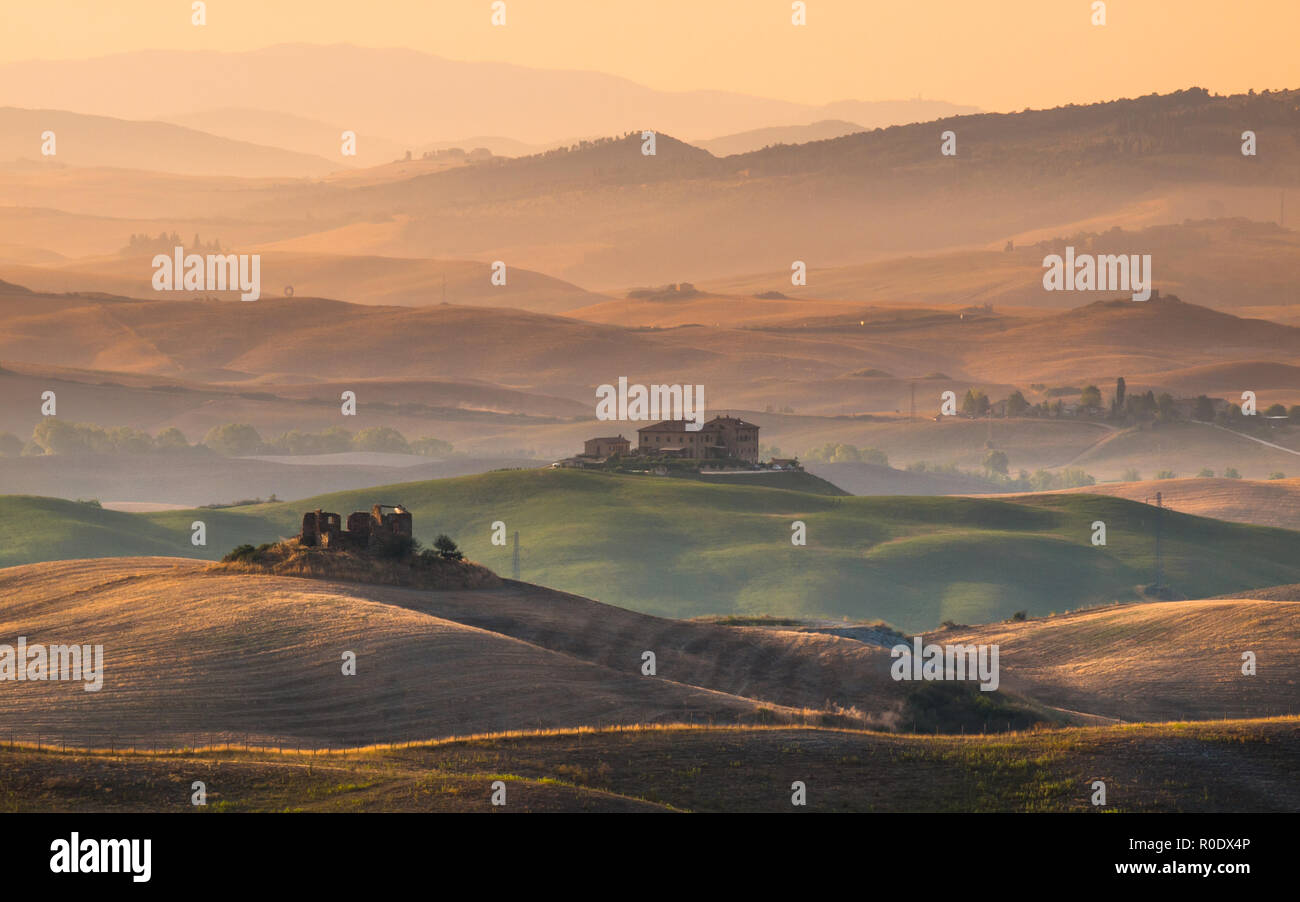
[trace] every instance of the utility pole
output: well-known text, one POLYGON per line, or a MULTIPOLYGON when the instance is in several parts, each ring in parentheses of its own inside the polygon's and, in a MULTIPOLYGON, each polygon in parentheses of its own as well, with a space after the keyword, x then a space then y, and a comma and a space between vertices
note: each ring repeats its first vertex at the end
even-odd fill
POLYGON ((916 420, 916 402, 915 398, 916 390, 916 385, 913 381, 910 386, 911 390, 911 398, 909 422, 916 420))
POLYGON ((515 531, 513 535, 512 577, 516 581, 520 579, 520 565, 519 542, 519 532, 515 531))
POLYGON ((1156 570, 1155 581, 1155 586, 1158 590, 1162 585, 1162 551, 1161 546, 1163 513, 1162 496, 1162 492, 1157 492, 1156 498, 1157 504, 1156 530, 1155 545, 1155 566, 1156 570))

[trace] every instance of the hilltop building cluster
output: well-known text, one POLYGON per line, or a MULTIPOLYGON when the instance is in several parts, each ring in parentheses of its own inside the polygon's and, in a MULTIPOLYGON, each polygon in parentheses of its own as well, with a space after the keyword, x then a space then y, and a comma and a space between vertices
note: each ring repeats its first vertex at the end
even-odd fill
MULTIPOLYGON (((759 426, 734 416, 717 416, 703 424, 699 430, 689 430, 687 420, 665 420, 638 428, 635 448, 630 440, 622 435, 598 437, 586 440, 581 454, 555 462, 559 467, 597 467, 612 461, 630 458, 661 463, 672 460, 706 463, 758 466, 759 462, 759 426)), ((792 458, 771 461, 769 465, 781 469, 799 469, 798 461, 792 458)))

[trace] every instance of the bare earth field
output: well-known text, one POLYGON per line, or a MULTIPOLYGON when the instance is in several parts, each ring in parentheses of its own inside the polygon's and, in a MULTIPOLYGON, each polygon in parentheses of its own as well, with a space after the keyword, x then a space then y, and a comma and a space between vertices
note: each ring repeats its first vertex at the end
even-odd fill
MULTIPOLYGON (((358 745, 511 730, 655 723, 805 723, 897 728, 910 684, 892 680, 888 648, 820 632, 662 619, 523 583, 507 582, 503 588, 437 591, 220 571, 202 563, 173 558, 124 558, 39 564, 0 570, 0 636, 36 643, 78 642, 104 646, 105 686, 97 693, 70 682, 13 682, 0 698, 0 735, 94 746, 112 741, 170 745, 250 739, 262 743, 358 745), (358 675, 343 677, 340 661, 346 650, 357 654, 358 675), (656 654, 657 676, 641 675, 642 655, 656 654)), ((1300 707, 1300 690, 1288 663, 1300 650, 1300 607, 1289 602, 1239 599, 1107 607, 1032 621, 958 630, 964 639, 1001 644, 1004 688, 1056 719, 1084 722, 1294 714, 1300 707), (1257 652, 1261 674, 1248 680, 1238 672, 1241 650, 1257 652)))
POLYGON ((520 582, 493 589, 435 591, 232 572, 177 558, 126 558, 39 564, 0 570, 0 638, 104 645, 104 688, 89 694, 76 682, 10 682, 0 697, 0 811, 488 811, 493 781, 507 783, 507 811, 790 811, 790 782, 806 782, 809 811, 1089 811, 1092 780, 1107 781, 1109 811, 1291 811, 1300 806, 1292 770, 1300 745, 1300 690, 1292 663, 1300 652, 1300 604, 1249 598, 1113 606, 1022 622, 951 628, 926 637, 927 641, 997 643, 1001 649, 1002 690, 1054 719, 1032 730, 975 735, 896 733, 909 685, 890 679, 889 637, 867 630, 859 641, 822 630, 664 620, 520 582), (206 782, 209 805, 198 810, 188 801, 193 779, 206 782), (1258 655, 1259 675, 1240 676, 1242 650, 1258 655), (657 676, 640 673, 645 650, 656 652, 657 676), (340 673, 345 651, 356 652, 356 676, 340 673))
POLYGON ((249 736, 264 740, 359 744, 516 729, 671 721, 734 722, 801 718, 790 706, 823 709, 828 699, 868 696, 889 705, 887 658, 859 643, 827 636, 734 629, 644 616, 522 583, 502 588, 439 592, 281 577, 208 572, 204 564, 166 557, 54 563, 0 570, 0 634, 51 644, 76 641, 105 646, 105 688, 94 694, 68 682, 25 682, 1 696, 0 735, 6 730, 83 742, 114 736, 162 744, 249 736), (657 650, 659 680, 640 676, 643 650, 657 650), (355 678, 341 675, 341 655, 355 651, 359 668, 355 678))
POLYGON ((1109 606, 1019 623, 992 624, 943 632, 933 641, 999 644, 1006 688, 1028 694, 1045 704, 1125 721, 1251 717, 1300 713, 1300 678, 1293 663, 1300 652, 1300 606, 1293 602, 1236 598, 1229 600, 1158 602, 1109 606), (1253 677, 1242 676, 1242 652, 1254 651, 1259 672, 1253 677))

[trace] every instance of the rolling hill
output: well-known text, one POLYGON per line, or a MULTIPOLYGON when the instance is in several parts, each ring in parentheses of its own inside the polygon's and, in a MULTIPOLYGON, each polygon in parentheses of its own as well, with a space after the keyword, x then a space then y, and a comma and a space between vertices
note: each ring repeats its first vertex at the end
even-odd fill
MULTIPOLYGON (((1126 375, 1130 392, 1195 389, 1185 378, 1189 363, 1241 355, 1219 386, 1238 376, 1258 393, 1260 406, 1300 401, 1276 376, 1294 365, 1260 361, 1294 359, 1297 329, 1225 314, 1168 298, 1141 304, 1109 301, 1046 317, 962 316, 944 311, 887 312, 851 325, 835 319, 769 328, 631 329, 515 310, 455 305, 424 307, 371 306, 303 297, 267 298, 254 304, 38 294, 0 285, 0 429, 26 438, 42 416, 30 399, 57 389, 60 415, 72 421, 149 430, 176 426, 193 442, 221 423, 251 423, 266 436, 294 429, 317 431, 340 424, 337 399, 345 389, 362 399, 352 428, 391 426, 411 437, 434 435, 475 456, 558 459, 609 427, 592 419, 594 386, 622 375, 651 384, 670 376, 706 386, 706 407, 740 414, 762 426, 764 444, 801 457, 831 441, 881 449, 896 468, 918 461, 979 469, 990 443, 1007 453, 1012 471, 1077 466, 1101 480, 1118 480, 1131 468, 1150 477, 1162 469, 1185 475, 1233 467, 1250 479, 1297 472, 1295 426, 1245 436, 1191 421, 1117 431, 1111 423, 1074 417, 931 421, 942 391, 979 388, 996 400, 1019 388, 1032 402, 1053 400, 1066 386, 1099 385, 1108 396, 1116 374, 1126 375), (914 390, 918 420, 907 420, 914 390)), ((80 493, 118 500, 175 501, 170 497, 120 499, 109 485, 80 493)), ((953 485, 952 492, 979 492, 980 487, 953 485)), ((1229 364, 1206 365, 1223 375, 1229 364)))
POLYGON ((1265 479, 1275 473, 1294 474, 1300 470, 1300 455, 1297 451, 1300 435, 1293 426, 1266 430, 1258 434, 1247 434, 1210 424, 1187 421, 1150 428, 1128 429, 1114 433, 1108 441, 1098 443, 1080 452, 1070 463, 1105 479, 1117 479, 1132 469, 1149 479, 1163 470, 1178 476, 1191 476, 1207 468, 1219 474, 1229 467, 1235 468, 1244 476, 1255 480, 1265 479))
POLYGON ((1080 489, 1058 490, 1062 494, 1101 494, 1149 503, 1161 492, 1164 507, 1186 513, 1223 520, 1296 530, 1300 528, 1300 478, 1265 480, 1232 479, 1220 477, 1197 477, 1100 484, 1080 489))
MULTIPOLYGON (((708 95, 708 131, 681 127, 683 119, 631 103, 598 128, 566 128, 558 136, 605 135, 528 156, 434 169, 418 164, 356 179, 221 180, 202 186, 121 174, 92 192, 72 190, 67 172, 26 171, 0 179, 15 201, 0 218, 0 244, 14 261, 114 253, 132 232, 219 235, 227 246, 265 246, 302 253, 491 261, 598 288, 692 280, 719 294, 744 295, 788 288, 791 262, 803 260, 815 275, 797 297, 937 303, 936 290, 953 303, 1068 304, 1035 288, 1042 252, 986 253, 989 248, 1087 232, 1104 243, 1115 229, 1242 216, 1263 225, 1277 217, 1279 193, 1295 186, 1294 91, 1222 97, 1193 88, 1172 94, 1010 114, 952 115, 957 109, 930 107, 933 122, 889 115, 897 125, 799 144, 783 144, 718 158, 690 142, 697 134, 716 135, 728 103, 768 107, 752 128, 824 120, 793 104, 788 117, 760 99, 708 95), (1270 136, 1270 152, 1243 164, 1237 140, 1243 120, 1270 136), (937 136, 947 129, 962 135, 958 157, 939 155, 937 136), (657 153, 642 155, 641 129, 657 132, 657 153), (761 289, 726 290, 723 281, 752 282, 758 272, 761 289), (898 266, 898 257, 936 254, 943 257, 898 266), (938 269, 936 283, 918 287, 916 277, 938 269), (886 261, 884 270, 834 272, 886 261), (197 193, 203 203, 180 202, 197 193)), ((366 59, 383 50, 283 47, 247 54, 165 54, 70 63, 9 64, 3 71, 45 71, 10 83, 10 102, 51 109, 98 109, 113 115, 156 116, 264 105, 237 97, 252 72, 366 59), (120 86, 152 74, 144 59, 186 71, 201 58, 209 68, 200 84, 180 89, 184 76, 146 93, 148 113, 128 93, 100 106, 84 96, 105 90, 92 72, 120 86), (237 65, 217 98, 209 94, 213 72, 237 65), (59 89, 57 70, 82 71, 82 78, 59 89)), ((1151 231, 1117 236, 1156 257, 1157 280, 1166 291, 1188 288, 1190 300, 1268 307, 1295 300, 1287 292, 1296 270, 1283 238, 1255 233, 1240 221, 1223 237, 1169 242, 1151 231), (1240 292, 1243 279, 1261 285, 1254 298, 1240 292)), ((396 122, 349 75, 340 86, 338 69, 321 81, 339 94, 326 101, 315 83, 284 132, 296 147, 308 121, 347 122, 352 129, 423 147, 432 135, 410 140, 388 128, 396 122)), ((460 129, 446 137, 499 133, 503 121, 524 141, 527 124, 544 109, 547 131, 588 110, 556 109, 555 94, 538 94, 541 85, 604 79, 589 73, 546 73, 523 93, 459 111, 477 117, 490 108, 492 125, 460 129)), ((433 70, 457 68, 453 82, 492 64, 456 64, 402 53, 372 71, 424 73, 406 84, 444 83, 433 70)), ((461 105, 444 90, 420 103, 420 117, 441 104, 461 105)), ((651 93, 675 106, 704 98, 651 93)), ((286 91, 298 92, 305 83, 297 70, 286 91)), ((840 117, 869 126, 875 124, 847 111, 840 117)), ((183 130, 167 123, 143 122, 142 127, 183 130)), ((528 70, 498 72, 509 82, 528 70)), ((333 160, 336 146, 319 151, 333 160)))
MULTIPOLYGON (((0 613, 4 634, 23 634, 32 642, 82 641, 105 646, 104 688, 88 694, 79 683, 26 684, 22 693, 5 693, 1 718, 7 727, 50 736, 128 736, 171 744, 248 735, 260 738, 353 744, 580 723, 603 724, 685 719, 733 721, 758 718, 758 702, 669 680, 642 679, 639 652, 621 668, 602 667, 496 632, 471 627, 419 610, 423 591, 289 578, 204 572, 203 566, 171 558, 71 562, 0 571, 7 603, 0 613), (341 675, 343 651, 354 651, 359 665, 355 679, 341 675), (168 649, 166 666, 160 666, 159 649, 168 649)), ((469 590, 465 605, 482 609, 499 590, 469 590)), ((828 637, 822 645, 855 645, 828 637)), ((669 649, 664 648, 665 671, 671 668, 669 649)))
MULTIPOLYGON (((465 260, 407 259, 375 256, 326 254, 294 251, 292 240, 258 247, 239 247, 238 252, 257 252, 261 258, 262 294, 268 299, 292 292, 295 296, 340 298, 355 304, 382 306, 433 306, 441 303, 491 306, 559 313, 604 302, 604 297, 543 274, 520 269, 508 269, 506 285, 492 285, 490 263, 465 260)), ((0 265, 0 276, 39 292, 100 292, 139 298, 193 301, 195 292, 153 290, 152 255, 123 254, 55 266, 0 265)), ((202 297, 238 300, 239 291, 203 291, 202 297)))
POLYGON ((845 102, 816 106, 722 91, 661 91, 600 72, 548 70, 494 62, 457 61, 407 49, 297 43, 241 52, 152 50, 81 60, 31 60, 0 65, 0 103, 94 110, 112 115, 140 118, 189 115, 234 107, 293 112, 301 119, 347 124, 359 132, 385 136, 410 146, 500 132, 504 121, 514 138, 535 144, 650 124, 700 137, 775 125, 796 125, 828 118, 847 118, 875 127, 974 110, 936 101, 845 102), (416 91, 414 86, 438 85, 437 92, 416 91), (166 81, 156 78, 159 71, 170 73, 166 81))
POLYGON ((1120 605, 1065 614, 1040 620, 944 631, 940 640, 945 644, 978 643, 999 645, 1006 690, 1027 694, 1046 705, 1127 721, 1240 718, 1300 713, 1300 682, 1291 663, 1300 651, 1300 606, 1294 602, 1236 598, 1229 600, 1183 601, 1120 605), (1255 676, 1242 675, 1242 653, 1255 652, 1258 670, 1255 676))
POLYGON ((336 454, 241 457, 223 457, 215 454, 143 455, 53 455, 6 458, 0 466, 0 494, 28 493, 63 499, 97 499, 106 507, 129 509, 139 504, 148 510, 158 505, 191 508, 214 504, 229 504, 253 498, 301 497, 391 483, 395 480, 424 480, 476 474, 498 469, 540 466, 547 462, 524 457, 483 457, 460 455, 437 459, 409 455, 357 452, 336 454))
POLYGON ((936 473, 907 471, 878 464, 846 462, 838 463, 808 462, 804 464, 807 472, 820 476, 854 495, 872 496, 883 495, 914 495, 994 494, 997 490, 984 479, 961 473, 936 473))
MULTIPOLYGON (((749 152, 778 144, 798 144, 835 138, 870 129, 856 123, 843 120, 827 119, 800 126, 772 127, 762 128, 693 142, 718 157, 749 152)), ((925 118, 942 118, 937 115, 925 118)))
MULTIPOLYGON (((560 470, 522 470, 353 491, 297 501, 215 510, 124 514, 46 499, 7 497, 2 564, 133 553, 218 557, 235 545, 297 534, 302 511, 319 507, 343 513, 368 508, 376 500, 405 504, 414 514, 416 536, 426 542, 442 531, 456 539, 472 559, 509 574, 511 548, 491 545, 492 524, 499 520, 520 533, 522 578, 647 613, 676 617, 737 613, 812 618, 881 619, 904 629, 929 630, 945 619, 974 624, 1005 619, 1020 609, 1035 615, 1140 598, 1140 587, 1154 582, 1154 510, 1145 504, 1094 495, 1044 495, 1010 501, 951 497, 846 497, 782 489, 560 470), (205 521, 208 546, 197 550, 189 544, 193 520, 205 521), (1091 524, 1098 519, 1107 523, 1108 545, 1091 545, 1091 524), (794 520, 807 523, 807 546, 789 543, 794 520)), ((1184 597, 1202 597, 1300 581, 1294 532, 1206 519, 1170 511, 1164 515, 1163 561, 1166 582, 1184 597)))
MULTIPOLYGON (((344 127, 281 111, 223 106, 223 107, 156 116, 160 120, 238 141, 284 148, 298 153, 331 157, 338 157, 344 127)), ((384 136, 362 132, 357 134, 356 157, 346 160, 350 165, 375 166, 401 158, 407 148, 384 136)))
POLYGON ((1005 241, 1224 216, 1269 221, 1277 215, 1279 190, 1295 187, 1293 95, 1215 97, 1197 88, 1181 92, 1079 107, 954 117, 717 158, 679 139, 690 135, 661 122, 627 128, 658 128, 656 155, 643 155, 640 132, 484 166, 462 167, 364 191, 320 192, 309 186, 289 186, 249 212, 258 219, 288 207, 298 212, 302 229, 324 235, 314 250, 340 250, 323 231, 381 215, 410 218, 373 252, 414 257, 435 246, 452 256, 500 258, 582 284, 599 286, 721 280, 757 272, 787 272, 786 278, 760 290, 781 290, 794 259, 819 269, 958 248, 1001 246, 1005 241), (1277 134, 1274 155, 1241 163, 1238 122, 1245 119, 1277 134), (965 143, 957 158, 939 154, 939 134, 954 129, 965 143))
POLYGON ((165 173, 194 174, 222 176, 300 178, 323 175, 346 166, 346 158, 328 159, 326 147, 312 155, 212 135, 200 130, 167 123, 94 116, 54 109, 22 109, 0 106, 0 160, 28 159, 60 166, 124 168, 165 173), (55 155, 42 157, 42 135, 47 130, 55 133, 55 155))
POLYGON ((214 811, 320 811, 489 812, 492 782, 503 778, 508 788, 506 812, 623 812, 632 811, 789 812, 791 772, 807 783, 809 812, 1096 812, 1090 801, 1092 781, 1104 778, 1109 788, 1107 812, 1293 812, 1300 804, 1292 772, 1300 748, 1300 718, 1265 720, 1090 728, 989 737, 903 737, 856 731, 782 727, 734 728, 683 727, 562 731, 488 736, 408 746, 372 748, 332 754, 204 749, 155 755, 105 750, 91 754, 25 747, 0 749, 0 797, 5 811, 190 811, 190 780, 204 779, 214 811), (92 780, 115 791, 87 794, 83 785, 92 780))
POLYGON ((485 266, 406 262, 391 272, 390 262, 362 257, 340 262, 301 256, 284 270, 263 269, 264 298, 253 304, 234 304, 198 298, 137 300, 89 295, 33 294, 14 284, 0 289, 0 355, 13 361, 235 381, 257 378, 320 377, 319 353, 337 354, 326 373, 336 378, 475 380, 569 397, 591 404, 594 386, 626 374, 631 381, 689 381, 708 385, 713 408, 792 408, 803 414, 892 413, 909 408, 912 384, 917 384, 918 414, 933 414, 941 391, 984 387, 996 401, 1018 386, 1032 401, 1051 398, 1032 386, 1111 385, 1122 374, 1132 391, 1201 390, 1227 384, 1225 377, 1189 382, 1188 367, 1238 365, 1233 374, 1257 389, 1261 405, 1300 399, 1300 390, 1278 376, 1296 365, 1300 328, 1227 314, 1164 295, 1145 303, 1106 299, 1048 316, 1010 316, 988 311, 878 309, 820 314, 766 324, 637 328, 488 305, 583 306, 593 295, 535 274, 519 274, 519 285, 492 295, 485 266), (448 292, 469 293, 455 304, 409 307, 374 306, 305 296, 277 297, 273 288, 284 273, 299 274, 314 267, 332 273, 364 295, 405 303, 440 297, 440 273, 450 266, 448 292))
POLYGON ((726 295, 751 295, 774 290, 803 301, 885 305, 945 306, 990 304, 995 307, 1057 309, 1079 303, 1079 296, 1043 291, 1043 257, 1072 245, 1079 253, 1150 254, 1157 289, 1192 303, 1252 315, 1237 308, 1287 309, 1297 301, 1293 285, 1300 274, 1300 232, 1271 221, 1252 221, 1242 218, 1204 218, 1204 214, 1173 224, 1128 219, 1061 227, 1043 235, 1012 235, 1013 249, 1003 246, 906 255, 841 266, 810 266, 806 285, 792 286, 788 268, 724 279, 702 280, 701 290, 726 295))
POLYGON ((0 569, 0 634, 26 636, 28 643, 86 642, 104 646, 103 686, 89 694, 76 682, 25 681, 0 696, 1 798, 6 810, 183 810, 189 779, 209 775, 210 803, 220 810, 476 810, 488 783, 505 775, 515 810, 632 810, 660 805, 683 810, 777 810, 788 805, 789 766, 807 781, 814 809, 897 810, 899 786, 910 786, 908 810, 1088 810, 1091 780, 1107 780, 1115 810, 1271 810, 1295 806, 1290 773, 1300 692, 1289 663, 1299 650, 1300 604, 1248 598, 1110 606, 1046 618, 928 632, 928 641, 997 643, 1004 691, 956 720, 922 721, 913 686, 891 680, 886 647, 811 630, 665 620, 521 582, 488 589, 433 591, 233 572, 174 557, 68 561, 0 569), (1007 733, 998 716, 1021 718, 1027 706, 1064 722, 1113 724, 1007 733), (1259 676, 1240 675, 1240 651, 1258 654, 1259 676), (344 677, 339 663, 347 650, 356 653, 357 674, 344 677), (90 778, 112 792, 67 794, 90 778), (640 672, 646 649, 656 652, 656 675, 640 672))
POLYGON ((262 744, 368 744, 517 730, 669 723, 796 723, 949 732, 1024 724, 1027 710, 1065 723, 1278 716, 1296 713, 1300 690, 1286 663, 1296 654, 1300 607, 1293 602, 1233 599, 1112 606, 1029 621, 928 632, 926 641, 992 643, 1000 647, 1001 689, 967 710, 917 702, 920 687, 891 679, 889 646, 835 635, 831 631, 664 619, 511 580, 498 587, 435 590, 264 574, 170 557, 122 558, 36 564, 0 570, 0 633, 47 645, 70 641, 104 646, 103 686, 88 694, 78 682, 30 681, 0 698, 0 730, 24 741, 37 735, 91 748, 114 739, 173 746, 247 739, 262 744), (1240 675, 1240 648, 1258 654, 1259 677, 1240 675), (356 676, 344 676, 340 663, 346 650, 356 655, 356 676), (655 674, 642 672, 647 649, 655 654, 655 674))

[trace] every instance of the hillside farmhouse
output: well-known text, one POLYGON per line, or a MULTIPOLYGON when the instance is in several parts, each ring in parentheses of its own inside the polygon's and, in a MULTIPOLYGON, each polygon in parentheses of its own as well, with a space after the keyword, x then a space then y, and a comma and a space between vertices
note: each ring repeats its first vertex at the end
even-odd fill
MULTIPOLYGON (((719 416, 703 424, 699 431, 686 430, 687 420, 668 420, 652 424, 638 429, 637 446, 633 448, 630 441, 622 436, 592 438, 585 441, 583 453, 554 462, 555 467, 580 468, 598 468, 611 458, 632 456, 641 457, 666 457, 687 460, 715 460, 734 459, 757 465, 759 458, 758 426, 736 417, 719 416)), ((783 461, 785 468, 797 468, 797 460, 783 461)))
POLYGON ((583 456, 601 459, 607 458, 616 454, 627 454, 630 450, 630 440, 620 435, 613 437, 599 437, 586 440, 584 444, 584 451, 583 456))
POLYGON ((759 457, 758 426, 736 417, 719 416, 705 423, 699 431, 692 432, 686 429, 687 422, 683 420, 667 420, 638 429, 638 452, 642 454, 672 455, 688 459, 703 459, 734 458, 757 464, 759 457))

